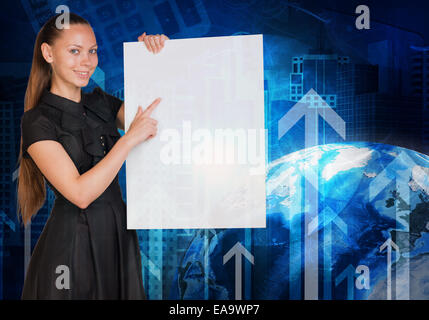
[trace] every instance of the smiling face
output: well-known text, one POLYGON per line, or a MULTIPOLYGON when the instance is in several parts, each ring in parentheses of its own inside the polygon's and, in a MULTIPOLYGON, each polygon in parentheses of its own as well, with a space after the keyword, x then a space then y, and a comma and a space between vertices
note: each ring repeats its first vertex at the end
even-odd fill
POLYGON ((41 47, 43 56, 47 62, 51 64, 52 70, 52 82, 62 87, 66 86, 72 89, 83 87, 87 85, 98 63, 96 38, 92 29, 89 25, 81 24, 71 24, 69 29, 62 30, 60 35, 51 46, 44 42, 41 47))

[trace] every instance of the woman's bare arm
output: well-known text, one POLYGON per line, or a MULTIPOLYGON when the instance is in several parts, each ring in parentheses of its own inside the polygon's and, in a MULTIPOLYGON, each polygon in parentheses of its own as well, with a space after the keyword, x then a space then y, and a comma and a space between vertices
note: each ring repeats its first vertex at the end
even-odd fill
POLYGON ((27 150, 29 154, 47 180, 67 199, 78 207, 83 209, 87 207, 105 191, 117 174, 131 149, 138 144, 155 136, 157 131, 157 121, 149 117, 155 107, 159 104, 160 100, 158 97, 144 112, 140 107, 127 133, 121 137, 105 157, 96 165, 85 173, 80 175, 75 165, 61 144, 55 141, 49 140, 34 142, 27 150))
POLYGON ((131 149, 126 140, 121 138, 107 155, 95 166, 84 174, 80 175, 76 167, 71 159, 60 143, 53 141, 40 141, 33 144, 28 148, 28 152, 38 167, 49 182, 66 198, 71 202, 83 209, 87 207, 90 203, 100 196, 103 191, 109 186, 120 169, 128 154, 131 149))

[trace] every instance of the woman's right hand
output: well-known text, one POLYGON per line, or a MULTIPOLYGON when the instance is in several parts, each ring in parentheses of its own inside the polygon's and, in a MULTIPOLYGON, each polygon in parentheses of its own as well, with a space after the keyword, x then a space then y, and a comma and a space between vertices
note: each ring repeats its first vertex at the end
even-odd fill
POLYGON ((157 107, 161 100, 161 98, 157 98, 143 111, 141 106, 138 107, 138 110, 133 121, 132 121, 127 132, 124 136, 126 137, 128 142, 132 148, 141 143, 152 138, 156 135, 157 131, 157 125, 158 121, 150 117, 154 109, 157 107))

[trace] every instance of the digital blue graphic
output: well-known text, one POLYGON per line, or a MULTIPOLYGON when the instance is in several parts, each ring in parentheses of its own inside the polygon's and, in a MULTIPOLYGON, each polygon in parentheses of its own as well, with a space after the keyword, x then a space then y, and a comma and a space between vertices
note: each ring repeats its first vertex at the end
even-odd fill
MULTIPOLYGON (((310 166, 316 170, 319 177, 319 225, 315 227, 323 234, 320 241, 319 277, 320 299, 386 299, 389 295, 395 299, 429 299, 427 284, 429 277, 429 183, 429 157, 407 149, 383 144, 361 142, 328 144, 294 152, 270 163, 267 178, 267 229, 252 229, 252 245, 246 248, 254 255, 251 280, 252 294, 246 299, 291 299, 289 288, 298 282, 303 289, 304 266, 302 262, 303 250, 291 251, 294 243, 299 242, 304 249, 303 236, 294 237, 291 228, 303 228, 304 213, 309 209, 305 204, 304 198, 305 178, 304 174, 306 166, 310 166), (298 266, 299 274, 294 274, 290 264, 298 266), (397 186, 407 186, 408 196, 405 189, 397 186), (329 263, 324 263, 323 259, 329 259, 329 263), (388 269, 392 273, 388 279, 388 269)), ((239 229, 217 230, 215 234, 196 233, 178 269, 171 298, 180 299, 204 299, 204 289, 208 287, 208 299, 234 299, 235 293, 234 267, 230 265, 223 266, 223 257, 237 242, 244 244, 244 231, 239 229), (210 260, 204 264, 205 256, 210 260)), ((243 258, 243 264, 250 263, 243 258)))
MULTIPOLYGON (((357 1, 272 0, 268 1, 213 0, 84 0, 68 1, 46 0, 20 0, 0 3, 0 158, 0 299, 19 299, 29 258, 52 208, 55 196, 48 190, 46 202, 26 229, 17 219, 16 196, 21 117, 36 35, 45 21, 54 14, 57 6, 64 5, 90 22, 97 37, 99 64, 86 90, 98 86, 123 100, 123 42, 136 41, 139 34, 164 34, 173 39, 250 34, 264 34, 264 88, 269 170, 267 174, 267 229, 138 230, 144 286, 148 299, 190 298, 207 299, 304 299, 311 296, 323 299, 428 299, 428 226, 429 84, 428 3, 420 1, 378 0, 365 2, 371 11, 371 29, 359 30, 355 27, 357 1), (288 130, 279 138, 280 122, 310 90, 314 90, 323 103, 344 122, 344 133, 321 115, 309 126, 305 117, 288 121, 288 130), (317 240, 317 250, 305 249, 308 234, 317 240), (306 263, 311 276, 318 282, 308 287, 305 272, 306 263), (313 140, 306 140, 306 133, 311 133, 313 140)), ((125 201, 125 167, 118 173, 125 201)))

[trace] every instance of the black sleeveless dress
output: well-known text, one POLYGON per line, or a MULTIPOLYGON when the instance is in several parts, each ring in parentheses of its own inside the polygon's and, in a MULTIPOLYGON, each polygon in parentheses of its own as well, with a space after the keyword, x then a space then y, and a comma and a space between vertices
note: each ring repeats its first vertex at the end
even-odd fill
MULTIPOLYGON (((105 192, 85 209, 81 209, 66 199, 51 185, 56 197, 52 211, 33 251, 26 275, 21 299, 146 299, 143 286, 141 259, 136 230, 126 230, 126 208, 116 176, 105 192)), ((116 116, 123 101, 97 88, 90 93, 83 93, 80 103, 58 96, 45 89, 38 105, 25 113, 22 118, 22 131, 23 157, 30 157, 26 150, 32 143, 43 140, 54 140, 60 142, 82 175, 100 161, 109 151, 120 137, 115 124, 116 116)))

